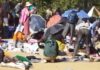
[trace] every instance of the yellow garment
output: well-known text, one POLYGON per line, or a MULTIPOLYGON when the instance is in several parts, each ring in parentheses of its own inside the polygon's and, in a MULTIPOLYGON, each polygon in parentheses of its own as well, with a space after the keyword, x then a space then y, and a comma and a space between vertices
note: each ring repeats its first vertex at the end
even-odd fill
POLYGON ((4 55, 8 57, 11 57, 12 56, 10 51, 4 51, 4 55))
POLYGON ((14 34, 13 39, 14 40, 22 41, 25 40, 25 35, 21 32, 16 32, 18 33, 14 34))
POLYGON ((57 43, 60 51, 63 51, 65 47, 65 44, 60 41, 56 40, 57 43))

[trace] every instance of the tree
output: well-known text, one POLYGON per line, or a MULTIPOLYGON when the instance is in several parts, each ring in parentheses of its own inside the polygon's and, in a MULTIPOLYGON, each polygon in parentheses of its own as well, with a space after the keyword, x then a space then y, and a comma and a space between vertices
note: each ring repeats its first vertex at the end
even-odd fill
MULTIPOLYGON (((100 0, 20 0, 18 1, 24 1, 22 2, 26 1, 29 1, 35 5, 37 6, 35 7, 37 7, 40 14, 43 14, 41 13, 45 12, 46 8, 49 6, 50 6, 55 9, 57 9, 59 6, 62 10, 66 10, 71 8, 75 8, 77 4, 78 6, 78 7, 87 11, 93 6, 95 5, 96 6, 100 7, 100 0)), ((4 1, 5 0, 0 0, 0 2, 4 1)), ((17 0, 13 0, 11 1, 15 1, 17 0)))

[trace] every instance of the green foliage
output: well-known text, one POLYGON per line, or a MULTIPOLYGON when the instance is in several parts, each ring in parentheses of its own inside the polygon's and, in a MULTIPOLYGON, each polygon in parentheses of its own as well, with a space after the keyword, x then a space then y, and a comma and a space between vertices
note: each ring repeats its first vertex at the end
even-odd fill
POLYGON ((2 0, 0 0, 0 3, 2 3, 2 0))
MULTIPOLYGON (((80 7, 82 9, 88 10, 94 5, 98 6, 99 8, 100 6, 100 0, 17 0, 21 2, 22 1, 29 1, 34 4, 35 4, 37 8, 39 13, 41 14, 45 12, 45 10, 49 7, 47 6, 54 8, 52 9, 57 9, 59 6, 61 9, 62 10, 66 10, 70 8, 75 8, 77 4, 79 8, 80 7)), ((5 0, 0 0, 0 2, 4 1, 5 0)), ((11 0, 15 2, 17 1, 15 0, 11 0)))

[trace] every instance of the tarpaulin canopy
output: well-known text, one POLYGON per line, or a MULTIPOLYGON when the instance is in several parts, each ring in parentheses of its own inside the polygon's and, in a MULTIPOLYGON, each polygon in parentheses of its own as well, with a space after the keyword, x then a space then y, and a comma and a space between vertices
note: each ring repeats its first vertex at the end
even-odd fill
POLYGON ((48 28, 47 32, 51 33, 49 34, 53 34, 57 33, 63 29, 65 27, 61 24, 57 24, 53 26, 49 28, 48 28))
POLYGON ((89 18, 89 17, 85 11, 84 10, 80 10, 78 13, 78 10, 74 9, 72 9, 65 11, 62 15, 62 17, 67 17, 68 19, 68 15, 73 11, 76 11, 77 13, 77 15, 80 19, 85 18, 89 18))
POLYGON ((33 31, 40 31, 44 29, 46 25, 45 24, 46 22, 44 18, 39 15, 35 14, 33 14, 30 18, 30 26, 33 31))
POLYGON ((96 8, 93 6, 88 13, 88 16, 91 17, 92 17, 94 9, 96 8))
POLYGON ((47 23, 47 28, 51 27, 59 23, 61 19, 61 16, 59 15, 55 15, 51 17, 47 23))
POLYGON ((89 18, 88 14, 83 10, 80 10, 77 14, 77 15, 80 19, 85 18, 89 18))
POLYGON ((63 25, 59 24, 55 25, 54 26, 50 28, 50 33, 53 34, 57 33, 63 29, 64 28, 63 25))
POLYGON ((75 9, 71 9, 66 11, 62 14, 62 17, 67 17, 68 19, 68 15, 73 11, 78 11, 75 9))
POLYGON ((100 11, 94 6, 89 10, 88 15, 90 17, 99 17, 100 15, 100 11))

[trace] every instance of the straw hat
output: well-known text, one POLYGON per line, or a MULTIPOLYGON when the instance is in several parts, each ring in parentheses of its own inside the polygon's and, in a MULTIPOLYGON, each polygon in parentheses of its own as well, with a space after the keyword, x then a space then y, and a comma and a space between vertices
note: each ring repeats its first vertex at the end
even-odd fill
POLYGON ((30 2, 26 2, 25 6, 31 6, 32 4, 30 2))

